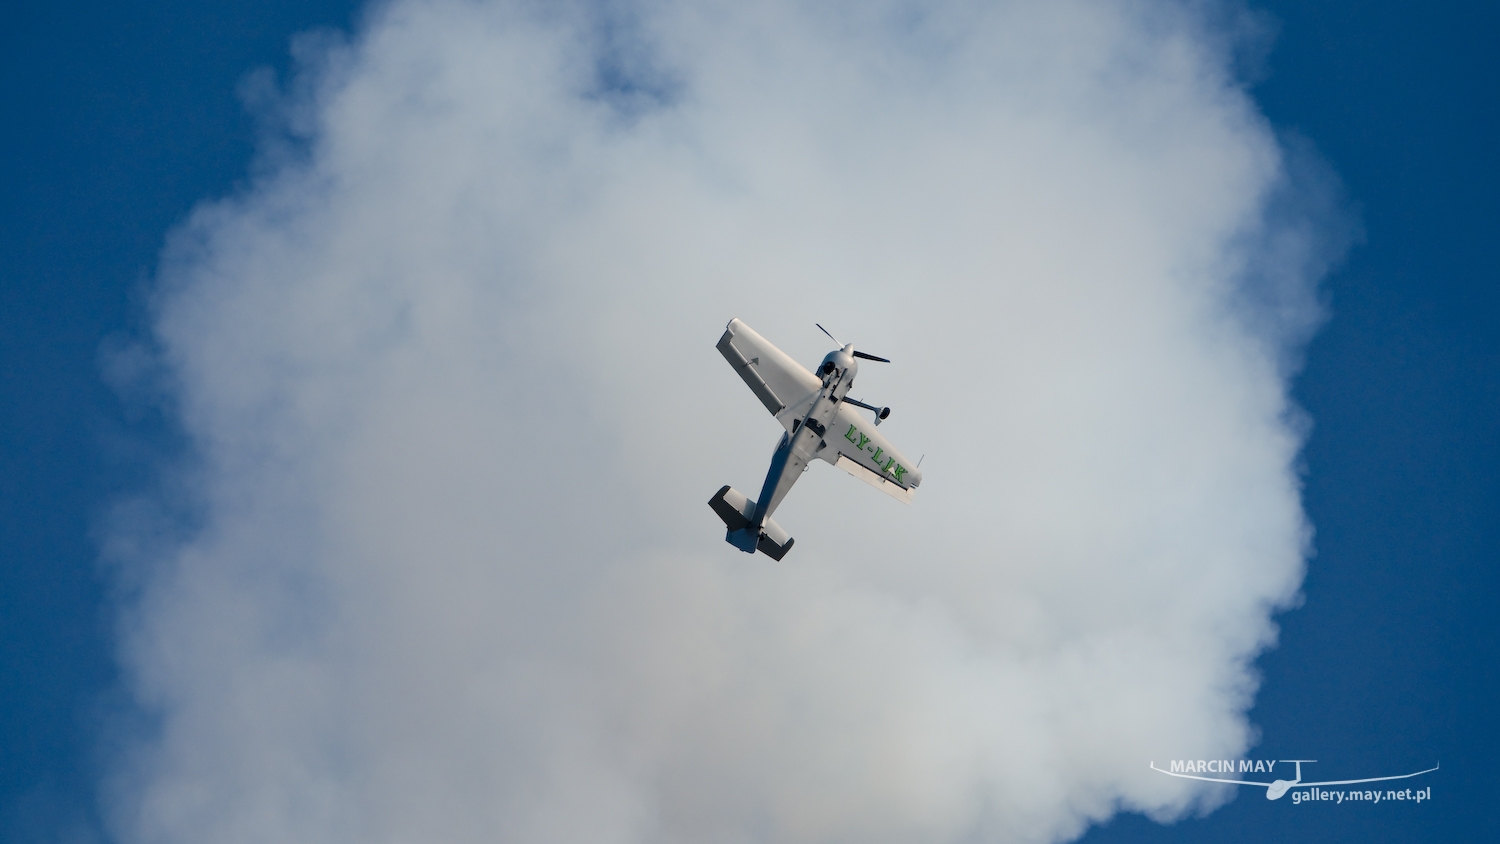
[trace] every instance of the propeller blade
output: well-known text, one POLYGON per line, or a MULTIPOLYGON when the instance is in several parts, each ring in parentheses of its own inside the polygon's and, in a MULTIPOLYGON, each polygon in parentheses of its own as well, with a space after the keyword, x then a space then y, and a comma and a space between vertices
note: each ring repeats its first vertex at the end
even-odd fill
POLYGON ((841 347, 843 344, 838 341, 834 336, 819 324, 815 323, 816 327, 817 327, 826 335, 830 337, 835 343, 841 347))
POLYGON ((873 361, 890 363, 888 359, 859 351, 853 351, 852 353, 855 357, 873 361))

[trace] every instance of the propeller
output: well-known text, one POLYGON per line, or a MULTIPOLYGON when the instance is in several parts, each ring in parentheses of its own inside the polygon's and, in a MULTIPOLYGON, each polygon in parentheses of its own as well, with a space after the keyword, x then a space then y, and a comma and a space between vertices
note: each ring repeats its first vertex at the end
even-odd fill
MULTIPOLYGON (((872 361, 890 363, 889 359, 880 357, 856 350, 852 352, 853 356, 859 358, 872 361)), ((820 324, 814 323, 818 328, 838 345, 841 347, 844 345, 825 328, 820 324)))

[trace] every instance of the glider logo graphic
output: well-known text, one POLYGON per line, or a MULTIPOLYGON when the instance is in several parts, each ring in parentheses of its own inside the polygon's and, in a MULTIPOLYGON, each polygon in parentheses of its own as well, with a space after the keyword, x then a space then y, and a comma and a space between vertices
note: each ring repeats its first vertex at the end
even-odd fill
MULTIPOLYGON (((878 467, 883 454, 883 448, 867 445, 871 442, 871 438, 859 431, 855 425, 851 424, 845 435, 846 439, 855 445, 857 449, 861 449, 873 453, 873 459, 878 467)), ((895 463, 895 456, 890 456, 882 470, 885 473, 893 474, 896 482, 901 483, 902 477, 908 469, 895 463)))
POLYGON ((1293 803, 1299 803, 1308 800, 1336 800, 1341 804, 1344 800, 1378 802, 1385 800, 1411 800, 1418 802, 1431 798, 1431 788, 1416 790, 1321 791, 1318 787, 1388 781, 1415 777, 1438 770, 1438 766, 1409 774, 1334 781, 1302 782, 1301 764, 1312 764, 1317 760, 1239 760, 1238 771, 1242 773, 1271 773, 1277 763, 1291 763, 1295 765, 1295 774, 1292 780, 1278 779, 1267 782, 1204 776, 1199 773, 1236 773, 1235 760, 1173 760, 1167 770, 1150 763, 1151 769, 1170 776, 1220 783, 1266 787, 1268 800, 1277 800, 1293 788, 1307 788, 1310 792, 1293 792, 1293 803))

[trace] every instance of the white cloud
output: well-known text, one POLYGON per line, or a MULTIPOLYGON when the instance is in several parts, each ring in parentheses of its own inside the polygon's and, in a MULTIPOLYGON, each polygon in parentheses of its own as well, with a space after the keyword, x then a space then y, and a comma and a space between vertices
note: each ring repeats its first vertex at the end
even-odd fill
POLYGON ((1179 4, 1085 2, 516 4, 402 0, 380 8, 351 42, 307 42, 308 70, 289 109, 307 154, 269 158, 245 195, 204 206, 172 239, 162 266, 155 333, 181 422, 195 446, 192 487, 202 523, 174 549, 134 560, 145 587, 123 622, 131 690, 160 725, 121 760, 112 797, 117 832, 127 841, 859 842, 1066 839, 1122 808, 1168 819, 1224 796, 1147 770, 1149 759, 1234 757, 1249 746, 1254 656, 1275 638, 1269 614, 1296 596, 1306 543, 1283 363, 1317 318, 1311 294, 1330 243, 1313 220, 1274 213, 1291 189, 1276 138, 1229 71, 1231 39, 1179 4), (858 392, 896 406, 888 435, 925 461, 922 493, 908 509, 829 469, 809 471, 777 516, 799 543, 781 564, 735 552, 705 502, 721 483, 757 490, 779 430, 712 348, 733 315, 809 363, 826 351, 814 319, 896 363, 865 368, 858 392))

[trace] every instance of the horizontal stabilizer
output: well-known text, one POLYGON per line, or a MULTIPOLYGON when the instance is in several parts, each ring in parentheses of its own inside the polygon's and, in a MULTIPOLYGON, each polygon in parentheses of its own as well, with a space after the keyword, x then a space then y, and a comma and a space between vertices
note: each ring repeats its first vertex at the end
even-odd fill
POLYGON ((710 506, 727 526, 726 541, 749 554, 759 550, 775 560, 781 560, 795 542, 779 525, 769 518, 765 519, 758 532, 751 529, 756 503, 740 492, 726 485, 708 502, 710 506))

